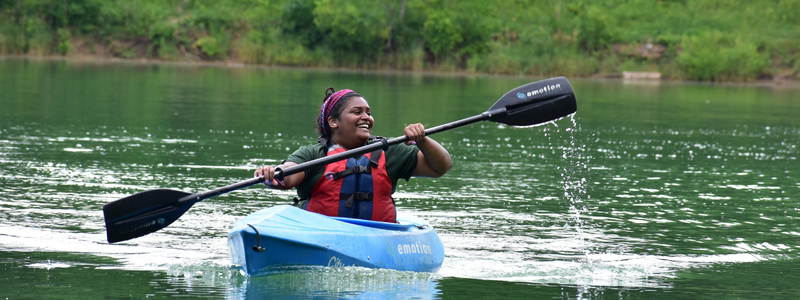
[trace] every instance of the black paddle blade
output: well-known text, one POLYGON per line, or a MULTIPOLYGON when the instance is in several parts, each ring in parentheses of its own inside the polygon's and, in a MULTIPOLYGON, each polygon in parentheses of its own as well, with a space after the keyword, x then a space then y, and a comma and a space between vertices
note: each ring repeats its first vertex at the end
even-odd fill
POLYGON ((192 194, 176 190, 162 189, 156 189, 135 194, 106 204, 103 209, 106 225, 108 242, 113 243, 139 237, 159 230, 171 224, 187 211, 196 202, 178 202, 179 199, 192 194))
POLYGON ((503 95, 488 111, 505 108, 507 113, 494 115, 488 120, 514 126, 532 126, 555 120, 575 113, 577 109, 576 99, 570 83, 565 77, 558 77, 530 83, 516 88, 503 95))

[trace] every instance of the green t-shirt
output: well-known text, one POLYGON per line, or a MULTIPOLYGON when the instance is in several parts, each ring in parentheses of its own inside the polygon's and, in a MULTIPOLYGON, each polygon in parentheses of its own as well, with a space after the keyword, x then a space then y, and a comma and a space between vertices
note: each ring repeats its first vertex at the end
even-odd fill
MULTIPOLYGON (((387 172, 392 182, 392 193, 396 188, 398 180, 402 178, 408 181, 412 175, 417 163, 417 154, 419 150, 417 147, 406 145, 401 143, 390 146, 384 154, 387 172)), ((285 161, 293 162, 299 164, 326 156, 323 145, 318 143, 313 145, 303 146, 290 155, 285 161)), ((323 175, 325 166, 318 168, 305 171, 305 178, 303 182, 296 187, 299 199, 309 199, 313 188, 323 175)))

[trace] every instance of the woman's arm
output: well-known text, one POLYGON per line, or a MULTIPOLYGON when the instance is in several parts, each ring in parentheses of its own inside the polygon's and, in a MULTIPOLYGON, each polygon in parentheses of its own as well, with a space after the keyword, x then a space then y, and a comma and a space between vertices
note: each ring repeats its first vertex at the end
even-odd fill
POLYGON ((404 131, 405 135, 409 137, 410 141, 406 144, 416 144, 420 151, 417 154, 417 164, 413 172, 413 176, 422 177, 439 177, 443 175, 452 168, 452 160, 447 150, 437 142, 430 138, 425 136, 424 126, 418 123, 407 126, 404 131))
POLYGON ((295 187, 301 183, 302 183, 305 178, 305 172, 300 172, 289 176, 285 176, 283 182, 278 181, 274 177, 276 168, 285 169, 289 167, 297 165, 297 163, 291 162, 286 162, 282 164, 277 166, 263 166, 258 169, 254 172, 254 177, 258 177, 263 175, 265 178, 265 184, 269 187, 273 189, 288 190, 295 187))

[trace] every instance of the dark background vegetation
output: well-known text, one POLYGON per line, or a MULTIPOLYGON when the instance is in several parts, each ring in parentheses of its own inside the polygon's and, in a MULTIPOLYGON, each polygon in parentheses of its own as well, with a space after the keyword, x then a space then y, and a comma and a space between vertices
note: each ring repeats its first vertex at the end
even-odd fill
POLYGON ((748 1, 724 0, 545 0, 539 1, 517 0, 105 0, 0 0, 0 54, 44 56, 53 55, 159 59, 173 61, 219 61, 271 65, 505 74, 587 76, 636 71, 661 72, 664 78, 681 80, 746 81, 761 79, 797 79, 800 72, 800 0, 748 1))

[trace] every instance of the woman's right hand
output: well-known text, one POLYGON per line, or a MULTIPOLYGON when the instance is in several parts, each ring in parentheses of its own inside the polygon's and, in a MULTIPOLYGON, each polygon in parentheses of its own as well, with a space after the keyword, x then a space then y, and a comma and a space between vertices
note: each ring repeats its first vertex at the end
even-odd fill
POLYGON ((264 176, 264 184, 269 187, 274 187, 278 185, 285 186, 285 183, 276 179, 275 178, 275 173, 277 166, 263 166, 259 168, 254 172, 254 177, 259 177, 264 176))
POLYGON ((277 166, 263 166, 257 169, 254 173, 254 177, 264 177, 264 184, 268 187, 275 189, 286 190, 293 188, 302 183, 305 178, 305 172, 301 172, 284 177, 282 181, 275 179, 275 173, 277 169, 284 169, 298 165, 293 162, 285 162, 277 166))

